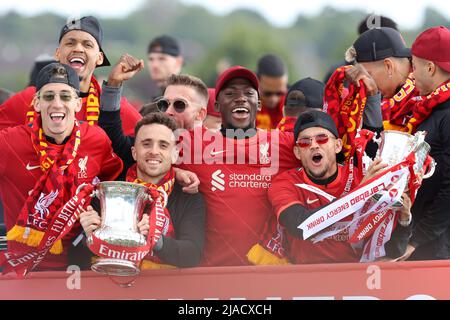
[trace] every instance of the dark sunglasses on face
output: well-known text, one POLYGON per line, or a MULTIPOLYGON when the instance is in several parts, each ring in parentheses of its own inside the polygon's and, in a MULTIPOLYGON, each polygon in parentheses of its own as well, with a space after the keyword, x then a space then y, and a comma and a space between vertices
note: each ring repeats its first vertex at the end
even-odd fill
POLYGON ((40 93, 40 96, 44 101, 49 102, 53 101, 57 95, 59 96, 60 100, 64 102, 68 102, 72 100, 75 96, 69 91, 62 91, 58 93, 56 93, 52 91, 47 91, 40 93))
POLYGON ((284 92, 281 91, 277 92, 275 92, 265 91, 261 94, 266 97, 270 97, 274 95, 278 97, 282 96, 283 94, 284 96, 284 92))
POLYGON ((302 148, 304 148, 309 147, 312 143, 313 138, 315 140, 317 144, 321 145, 326 144, 329 140, 329 138, 335 138, 330 136, 329 136, 326 134, 319 134, 313 137, 309 137, 299 138, 297 141, 297 145, 302 148))
POLYGON ((172 102, 164 98, 159 100, 158 100, 156 104, 158 108, 161 112, 166 112, 172 103, 173 105, 173 107, 176 112, 181 113, 185 110, 187 106, 187 102, 186 102, 182 100, 176 100, 172 102))

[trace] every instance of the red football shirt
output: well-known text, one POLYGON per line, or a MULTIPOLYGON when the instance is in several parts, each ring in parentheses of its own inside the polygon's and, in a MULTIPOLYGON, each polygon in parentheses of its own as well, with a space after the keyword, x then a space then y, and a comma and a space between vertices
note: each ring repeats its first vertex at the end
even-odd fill
POLYGON ((276 131, 270 132, 259 130, 256 135, 248 139, 232 139, 226 138, 219 132, 208 131, 200 128, 191 133, 190 139, 183 139, 183 156, 181 168, 196 172, 201 182, 199 191, 203 193, 206 205, 206 236, 203 261, 204 266, 248 265, 247 252, 258 240, 263 230, 265 222, 271 214, 271 207, 267 197, 267 191, 274 175, 281 172, 299 165, 293 153, 293 134, 276 131))
MULTIPOLYGON (((284 172, 275 178, 268 192, 269 199, 272 205, 277 218, 279 218, 280 213, 289 207, 296 204, 300 205, 308 209, 314 209, 329 204, 328 200, 314 192, 296 186, 296 184, 305 184, 316 187, 337 198, 341 196, 344 190, 348 177, 348 168, 340 165, 338 167, 338 174, 335 180, 329 184, 325 185, 318 185, 310 180, 303 169, 295 169, 284 172)), ((347 241, 349 235, 344 231, 315 244, 309 240, 302 240, 291 235, 285 231, 285 251, 288 258, 292 263, 320 263, 343 262, 358 262, 362 252, 356 252, 347 241)), ((352 186, 360 184, 356 173, 352 186)), ((343 220, 352 220, 350 216, 343 220)))
POLYGON ((293 117, 289 116, 287 117, 283 117, 280 121, 277 126, 277 129, 281 131, 294 132, 295 124, 297 120, 297 117, 293 117))
MULTIPOLYGON (((31 142, 31 128, 27 125, 12 127, 0 131, 0 144, 2 148, 0 155, 0 195, 4 208, 4 219, 7 230, 11 229, 15 224, 29 194, 42 174, 39 164, 39 157, 31 142)), ((81 130, 81 141, 76 158, 73 163, 77 169, 79 184, 92 182, 96 177, 102 181, 114 180, 122 170, 122 161, 113 153, 110 140, 101 128, 96 126, 90 126, 86 121, 80 124, 81 130)), ((66 267, 68 241, 74 236, 81 232, 79 222, 63 240, 63 246, 65 250, 61 255, 48 254, 39 266, 40 269, 53 268, 51 269, 66 267)), ((20 249, 21 244, 14 242, 8 242, 9 250, 20 249)), ((50 148, 61 148, 61 146, 49 144, 50 148)))
POLYGON ((283 117, 283 109, 285 100, 285 96, 284 94, 276 108, 270 109, 265 106, 262 103, 261 110, 257 112, 256 119, 256 124, 257 128, 268 130, 272 129, 276 129, 278 124, 283 117))
MULTIPOLYGON (((26 115, 30 108, 31 103, 36 92, 36 88, 34 86, 30 86, 14 95, 3 103, 0 107, 0 130, 5 128, 12 127, 23 124, 27 124, 27 119, 26 115)), ((134 129, 136 124, 142 117, 136 109, 130 104, 126 98, 122 98, 120 104, 121 105, 120 112, 123 128, 125 134, 134 136, 134 129)), ((86 121, 86 99, 83 99, 83 104, 81 110, 76 113, 76 119, 82 121, 86 121)))

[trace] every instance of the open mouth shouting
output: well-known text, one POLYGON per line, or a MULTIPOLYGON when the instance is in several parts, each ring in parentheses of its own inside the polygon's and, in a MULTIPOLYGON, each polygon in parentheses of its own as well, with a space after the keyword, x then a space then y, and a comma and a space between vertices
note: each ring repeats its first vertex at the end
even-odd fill
POLYGON ((232 110, 232 117, 236 119, 243 120, 241 119, 246 119, 250 116, 250 112, 247 108, 243 107, 237 107, 232 110))
POLYGON ((312 158, 312 165, 318 167, 322 165, 323 161, 323 155, 318 152, 317 152, 313 154, 311 160, 312 158))
POLYGON ((64 113, 60 112, 53 112, 49 114, 50 119, 55 123, 60 123, 65 119, 66 115, 64 113))
POLYGON ((79 70, 83 69, 86 63, 84 58, 78 57, 74 57, 69 60, 69 64, 72 68, 78 72, 79 72, 79 70))

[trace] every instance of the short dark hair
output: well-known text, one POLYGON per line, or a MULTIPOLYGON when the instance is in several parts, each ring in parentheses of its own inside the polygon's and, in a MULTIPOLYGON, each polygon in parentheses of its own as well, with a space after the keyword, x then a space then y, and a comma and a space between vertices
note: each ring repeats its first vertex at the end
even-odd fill
POLYGON ((172 131, 176 131, 177 127, 176 123, 172 118, 165 114, 160 112, 155 112, 146 115, 136 124, 135 129, 135 136, 137 136, 138 132, 142 126, 147 125, 155 124, 159 124, 163 125, 167 127, 172 131))
POLYGON ((287 69, 286 65, 282 59, 278 56, 273 54, 269 54, 262 57, 258 60, 257 68, 257 72, 256 72, 258 77, 264 76, 275 77, 279 77, 283 76, 287 73, 287 69))
POLYGON ((167 82, 167 86, 174 85, 186 86, 191 87, 203 98, 205 103, 204 107, 206 108, 207 106, 208 100, 209 98, 208 89, 204 82, 201 79, 191 75, 183 74, 172 74, 169 78, 167 82))
POLYGON ((375 26, 378 28, 381 27, 387 27, 392 28, 398 31, 397 23, 391 19, 387 17, 380 15, 369 14, 362 20, 358 26, 358 31, 359 35, 370 29, 369 28, 368 23, 369 19, 372 20, 375 16, 375 19, 379 19, 380 25, 375 26))

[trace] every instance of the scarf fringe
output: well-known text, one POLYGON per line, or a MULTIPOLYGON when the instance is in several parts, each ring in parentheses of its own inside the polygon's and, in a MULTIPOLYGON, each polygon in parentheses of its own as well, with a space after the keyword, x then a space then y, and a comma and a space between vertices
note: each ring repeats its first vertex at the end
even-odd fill
MULTIPOLYGON (((32 228, 15 225, 12 229, 7 232, 7 241, 14 241, 25 244, 31 247, 38 247, 44 236, 44 232, 33 229, 32 228), (27 230, 28 236, 24 237, 27 230)), ((63 250, 62 241, 58 239, 53 245, 50 250, 50 253, 55 254, 62 254, 63 250)))
POLYGON ((260 244, 256 244, 251 248, 247 254, 247 259, 248 257, 249 262, 255 265, 290 265, 291 263, 285 258, 280 258, 275 255, 271 253, 267 250, 263 248, 260 244))
POLYGON ((140 267, 141 270, 158 269, 176 269, 176 266, 170 265, 168 264, 156 263, 150 260, 143 260, 140 267))

